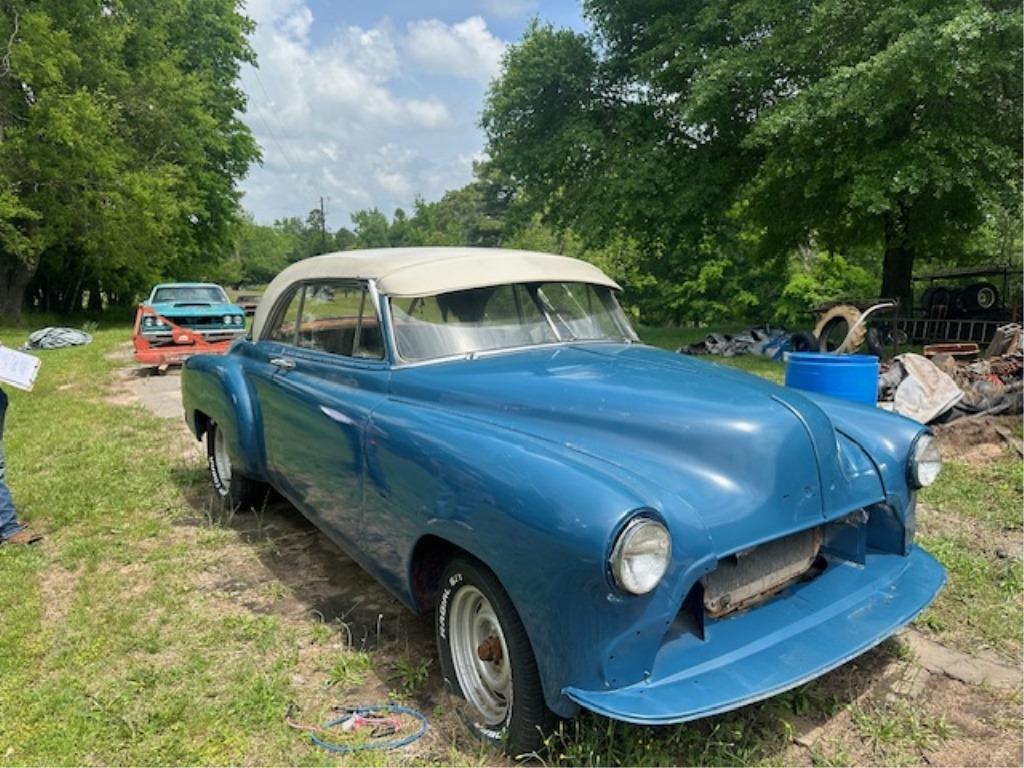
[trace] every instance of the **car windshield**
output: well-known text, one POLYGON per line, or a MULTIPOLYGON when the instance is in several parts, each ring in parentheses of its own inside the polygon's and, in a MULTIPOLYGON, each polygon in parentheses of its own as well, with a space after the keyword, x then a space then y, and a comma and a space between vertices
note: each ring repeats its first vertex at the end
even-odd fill
POLYGON ((409 361, 420 361, 473 353, 568 341, 635 341, 637 337, 610 289, 585 283, 546 282, 542 283, 510 284, 411 298, 391 298, 390 303, 395 338, 400 358, 409 361))
POLYGON ((223 290, 217 286, 170 286, 157 288, 154 293, 152 303, 187 302, 218 303, 227 303, 227 298, 223 290))

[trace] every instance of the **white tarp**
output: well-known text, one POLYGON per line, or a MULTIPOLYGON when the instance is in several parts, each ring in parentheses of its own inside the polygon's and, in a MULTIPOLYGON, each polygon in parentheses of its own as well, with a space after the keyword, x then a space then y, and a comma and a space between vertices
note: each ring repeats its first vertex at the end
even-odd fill
POLYGON ((952 378, 933 364, 930 360, 920 355, 909 353, 897 357, 894 361, 902 366, 906 374, 896 390, 892 408, 898 413, 920 422, 926 424, 951 408, 963 398, 964 393, 952 378))

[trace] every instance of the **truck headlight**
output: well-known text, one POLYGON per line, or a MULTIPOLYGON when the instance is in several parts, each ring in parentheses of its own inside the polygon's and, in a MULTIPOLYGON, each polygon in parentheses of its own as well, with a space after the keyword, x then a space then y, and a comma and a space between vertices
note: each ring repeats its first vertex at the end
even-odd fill
POLYGON ((915 443, 911 455, 908 467, 909 480, 913 487, 920 488, 929 486, 935 481, 939 474, 942 466, 942 457, 935 439, 932 435, 924 434, 915 443))
POLYGON ((658 521, 645 517, 637 517, 630 521, 619 535, 611 553, 610 564, 615 583, 622 589, 636 595, 646 594, 655 588, 665 574, 671 554, 671 538, 667 529, 658 521))

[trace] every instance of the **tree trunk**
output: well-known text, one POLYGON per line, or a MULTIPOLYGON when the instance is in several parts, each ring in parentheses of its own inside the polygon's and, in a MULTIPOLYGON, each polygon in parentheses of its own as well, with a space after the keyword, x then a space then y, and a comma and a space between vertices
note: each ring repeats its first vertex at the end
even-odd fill
POLYGON ((39 264, 37 261, 29 264, 19 262, 5 269, 0 269, 0 316, 9 321, 20 321, 26 289, 38 268, 39 264))
POLYGON ((913 299, 912 278, 915 253, 909 235, 908 210, 902 203, 897 211, 886 214, 883 221, 885 245, 881 292, 883 298, 898 298, 904 311, 909 311, 913 299))
POLYGON ((90 285, 89 289, 88 310, 91 312, 101 312, 103 308, 102 294, 99 281, 95 281, 90 285))

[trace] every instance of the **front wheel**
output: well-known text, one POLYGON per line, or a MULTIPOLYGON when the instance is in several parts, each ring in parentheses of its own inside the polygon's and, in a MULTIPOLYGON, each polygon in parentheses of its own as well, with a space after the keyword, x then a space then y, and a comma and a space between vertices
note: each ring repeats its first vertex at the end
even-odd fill
POLYGON ((269 491, 268 486, 240 475, 234 470, 227 446, 223 430, 215 423, 211 421, 206 432, 207 459, 212 482, 215 490, 220 498, 232 508, 247 510, 261 506, 266 501, 269 491))
POLYGON ((435 616, 441 670, 451 694, 465 700, 464 719, 475 734, 513 756, 535 753, 543 747, 545 737, 553 728, 556 718, 546 705, 534 655, 523 625, 511 601, 494 575, 478 563, 462 558, 452 561, 442 576, 435 616))

